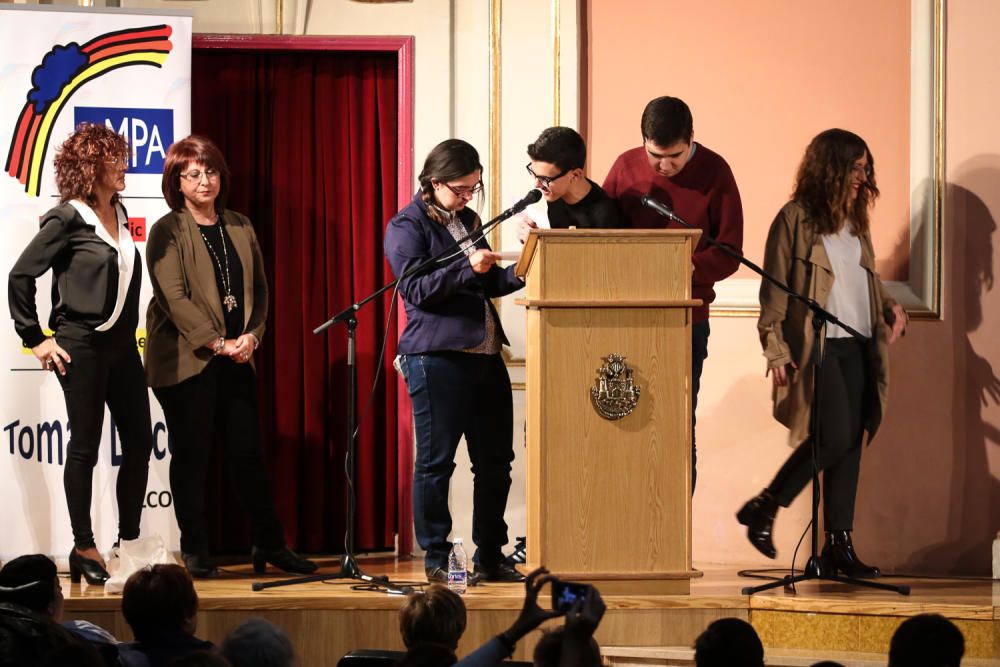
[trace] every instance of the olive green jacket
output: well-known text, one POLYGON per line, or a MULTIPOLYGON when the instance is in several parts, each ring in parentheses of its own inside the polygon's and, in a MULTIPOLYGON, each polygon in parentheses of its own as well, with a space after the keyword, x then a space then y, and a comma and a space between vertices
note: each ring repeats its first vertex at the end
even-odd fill
MULTIPOLYGON (((758 322, 759 335, 768 367, 772 369, 794 361, 799 370, 790 374, 788 384, 783 387, 775 386, 773 392, 773 416, 789 429, 789 444, 796 447, 807 439, 814 386, 814 335, 811 310, 800 301, 793 299, 767 281, 762 281, 759 296, 761 312, 758 322)), ((808 212, 793 200, 783 207, 771 225, 765 248, 764 270, 782 281, 795 292, 803 293, 825 308, 835 277, 821 237, 808 222, 808 212)), ((865 424, 870 441, 876 433, 887 403, 889 378, 888 337, 893 319, 892 307, 896 304, 876 273, 874 253, 870 237, 866 232, 861 238, 861 266, 867 270, 869 278, 869 296, 873 334, 868 346, 871 386, 865 424)))
MULTIPOLYGON (((146 312, 147 338, 144 351, 147 384, 153 388, 174 385, 200 373, 214 356, 213 351, 205 346, 225 335, 225 323, 213 260, 190 213, 186 211, 168 213, 154 224, 149 233, 146 249, 147 265, 154 293, 146 312)), ((253 227, 245 216, 226 209, 220 217, 241 261, 244 290, 245 333, 253 333, 260 342, 263 338, 268 309, 268 289, 261 252, 253 227)))

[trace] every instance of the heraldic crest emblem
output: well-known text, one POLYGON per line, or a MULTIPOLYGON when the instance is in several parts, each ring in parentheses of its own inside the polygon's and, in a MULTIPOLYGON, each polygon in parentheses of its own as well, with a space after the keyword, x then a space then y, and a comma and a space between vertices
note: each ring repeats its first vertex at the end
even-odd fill
POLYGON ((624 362, 625 356, 613 353, 604 358, 605 364, 597 370, 598 376, 594 386, 590 390, 592 401, 598 413, 607 420, 615 420, 620 419, 630 414, 636 406, 640 395, 640 387, 633 382, 633 370, 624 362))

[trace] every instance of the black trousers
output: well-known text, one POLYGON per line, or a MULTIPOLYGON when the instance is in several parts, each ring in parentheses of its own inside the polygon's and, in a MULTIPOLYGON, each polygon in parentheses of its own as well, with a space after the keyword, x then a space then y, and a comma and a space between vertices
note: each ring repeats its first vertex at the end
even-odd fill
POLYGON ((170 467, 170 479, 176 516, 181 534, 181 550, 186 553, 206 553, 209 547, 205 510, 206 477, 212 449, 217 440, 224 448, 224 458, 231 482, 243 507, 250 514, 254 544, 263 549, 279 548, 285 544, 282 525, 277 515, 267 478, 261 451, 256 382, 252 368, 247 364, 237 364, 225 357, 215 357, 201 373, 176 385, 153 389, 162 407, 173 447, 170 467))
MULTIPOLYGON (((817 464, 823 475, 822 483, 824 522, 826 531, 852 530, 864 432, 865 412, 870 389, 866 344, 853 338, 832 338, 827 340, 819 395, 818 414, 820 421, 820 432, 817 450, 817 464)), ((812 479, 811 441, 807 440, 794 451, 779 470, 768 488, 781 506, 787 507, 812 479)))
POLYGON ((147 483, 149 459, 152 447, 152 433, 147 386, 133 331, 116 327, 107 332, 56 333, 57 343, 69 353, 72 360, 66 367, 66 376, 58 376, 64 395, 70 427, 70 435, 64 472, 64 484, 75 546, 81 550, 96 546, 91 521, 93 470, 98 460, 106 404, 115 423, 121 443, 122 457, 116 484, 120 539, 136 539, 139 535, 142 506, 147 483))

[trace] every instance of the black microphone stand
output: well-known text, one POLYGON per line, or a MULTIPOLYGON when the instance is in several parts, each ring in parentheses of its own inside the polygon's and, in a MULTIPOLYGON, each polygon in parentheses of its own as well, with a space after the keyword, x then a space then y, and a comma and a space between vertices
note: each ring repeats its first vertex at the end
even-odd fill
POLYGON ((356 328, 358 323, 355 313, 367 304, 398 285, 401 281, 444 261, 465 256, 461 249, 463 243, 471 240, 474 245, 485 237, 486 232, 541 198, 540 190, 531 190, 527 196, 493 219, 455 242, 454 247, 426 260, 406 271, 402 275, 340 312, 313 330, 313 334, 319 334, 336 324, 343 322, 346 326, 348 339, 346 364, 348 369, 347 388, 346 451, 345 474, 348 490, 345 536, 345 552, 339 573, 333 574, 317 574, 280 580, 252 583, 252 590, 259 591, 268 588, 320 581, 343 579, 352 579, 383 586, 391 593, 405 593, 408 586, 398 587, 392 585, 388 577, 367 575, 359 566, 354 550, 355 529, 354 524, 356 502, 354 472, 356 421, 356 328))
MULTIPOLYGON (((830 581, 896 592, 903 595, 909 595, 910 587, 906 585, 899 586, 827 573, 823 569, 819 555, 819 544, 818 513, 820 494, 817 449, 821 426, 819 412, 821 378, 825 353, 825 335, 827 323, 841 327, 858 340, 867 340, 862 334, 840 320, 808 296, 795 291, 745 257, 742 253, 699 229, 707 243, 719 249, 775 286, 790 297, 806 305, 811 310, 814 335, 814 358, 813 399, 810 410, 810 445, 812 465, 811 548, 811 554, 802 573, 797 575, 789 574, 778 580, 754 587, 743 587, 740 594, 749 595, 781 586, 792 587, 800 581, 815 580, 830 581)), ((663 216, 689 229, 698 229, 684 220, 660 202, 647 195, 642 198, 642 203, 663 216)))

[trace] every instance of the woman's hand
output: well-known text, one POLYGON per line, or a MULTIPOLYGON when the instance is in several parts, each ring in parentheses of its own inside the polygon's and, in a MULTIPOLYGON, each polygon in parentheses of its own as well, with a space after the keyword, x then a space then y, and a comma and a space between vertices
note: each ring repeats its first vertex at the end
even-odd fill
POLYGON ((774 386, 779 387, 783 387, 787 386, 793 372, 798 370, 797 365, 793 362, 789 362, 788 364, 772 368, 766 370, 765 377, 769 374, 773 373, 772 377, 774 386))
POLYGON ((229 354, 233 359, 239 363, 245 363, 249 361, 258 345, 256 337, 251 333, 245 333, 235 339, 234 344, 229 354))
POLYGON ((64 376, 66 373, 65 364, 71 363, 71 357, 64 349, 59 346, 54 337, 48 337, 41 343, 30 350, 40 362, 43 369, 50 370, 56 369, 59 374, 64 376))
POLYGON ((469 256, 469 260, 474 272, 478 274, 483 274, 489 271, 496 263, 500 258, 499 254, 483 249, 478 249, 469 256))
POLYGON ((255 344, 253 336, 249 334, 244 334, 232 341, 232 346, 228 347, 229 340, 227 343, 227 349, 224 353, 231 357, 236 363, 246 363, 250 360, 255 348, 255 344))
POLYGON ((888 317, 886 323, 890 326, 888 337, 888 343, 892 343, 905 334, 906 323, 907 321, 905 312, 900 304, 896 304, 891 307, 892 317, 891 322, 888 317))

